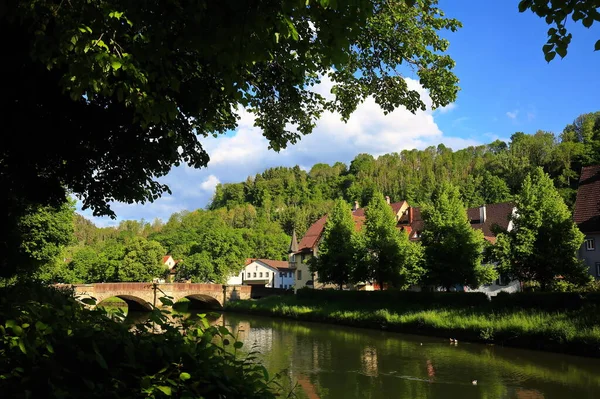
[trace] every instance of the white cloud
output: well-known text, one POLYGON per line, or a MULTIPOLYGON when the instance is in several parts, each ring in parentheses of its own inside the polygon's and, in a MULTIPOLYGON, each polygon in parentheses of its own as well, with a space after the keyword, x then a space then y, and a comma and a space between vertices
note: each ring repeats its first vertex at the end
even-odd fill
POLYGON ((506 115, 511 119, 515 120, 517 117, 519 113, 519 110, 516 110, 512 111, 506 112, 506 115))
POLYGON ((214 175, 210 174, 201 184, 201 188, 205 191, 211 192, 212 193, 215 189, 215 188, 220 182, 218 178, 214 175))
MULTIPOLYGON (((255 127, 253 114, 241 109, 239 125, 234 135, 204 138, 203 145, 210 156, 209 167, 199 170, 183 166, 175 168, 160 181, 170 186, 173 194, 144 205, 115 204, 113 207, 120 219, 141 219, 152 220, 155 216, 165 220, 174 212, 195 209, 206 206, 213 194, 216 183, 244 181, 247 176, 259 173, 270 167, 301 165, 304 170, 309 170, 316 163, 333 163, 337 161, 348 163, 359 153, 369 153, 375 156, 407 149, 422 148, 442 143, 456 150, 467 146, 481 144, 475 140, 444 136, 433 118, 438 113, 431 110, 431 98, 415 79, 407 79, 408 88, 418 91, 427 107, 427 111, 419 111, 414 114, 402 107, 386 115, 371 97, 363 102, 351 116, 347 123, 343 122, 338 114, 327 112, 323 114, 312 134, 305 136, 297 143, 278 153, 268 149, 268 141, 263 137, 260 129, 255 127)), ((314 90, 329 97, 332 83, 327 76, 314 90)), ((456 107, 452 104, 439 112, 448 112, 456 107)), ((100 220, 103 225, 113 223, 100 220)))

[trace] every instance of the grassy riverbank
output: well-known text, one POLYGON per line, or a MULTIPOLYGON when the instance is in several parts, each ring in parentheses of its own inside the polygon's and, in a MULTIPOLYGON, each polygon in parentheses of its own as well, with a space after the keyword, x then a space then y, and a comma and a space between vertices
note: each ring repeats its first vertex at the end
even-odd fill
POLYGON ((326 301, 310 299, 300 299, 294 296, 286 296, 233 302, 227 303, 226 310, 231 311, 274 316, 301 320, 322 322, 408 333, 453 338, 465 341, 487 343, 588 356, 600 357, 600 315, 596 307, 588 307, 576 310, 554 311, 543 311, 532 309, 510 309, 502 310, 492 309, 485 306, 425 306, 397 303, 386 305, 376 303, 347 301, 326 301))

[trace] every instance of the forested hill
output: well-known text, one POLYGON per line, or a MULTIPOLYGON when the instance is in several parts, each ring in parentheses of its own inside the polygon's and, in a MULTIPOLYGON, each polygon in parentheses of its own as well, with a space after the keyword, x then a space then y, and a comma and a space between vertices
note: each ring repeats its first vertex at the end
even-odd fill
POLYGON ((486 145, 454 151, 442 145, 421 150, 409 150, 375 157, 361 153, 348 165, 338 162, 333 165, 317 164, 308 172, 296 167, 280 167, 269 169, 240 183, 218 185, 208 209, 175 213, 165 222, 157 219, 153 222, 125 220, 116 228, 99 228, 79 215, 74 217, 74 238, 69 238, 73 233, 73 207, 64 207, 58 212, 41 211, 28 223, 28 230, 45 234, 46 224, 61 221, 64 233, 60 241, 73 243, 62 250, 57 247, 53 256, 40 271, 40 278, 48 282, 146 281, 163 273, 162 256, 168 254, 181 261, 178 266, 178 278, 192 278, 196 281, 224 281, 228 275, 237 273, 247 257, 286 259, 292 229, 301 237, 311 224, 331 209, 336 198, 342 197, 349 203, 367 204, 373 193, 378 191, 391 197, 392 201, 408 200, 411 205, 422 205, 430 199, 433 189, 446 180, 458 186, 466 207, 505 201, 519 190, 525 175, 540 165, 552 178, 569 206, 573 205, 581 166, 600 163, 600 112, 580 116, 559 135, 548 132, 539 132, 533 135, 515 133, 507 143, 498 140, 486 145))
POLYGON ((518 132, 512 135, 508 143, 498 140, 486 145, 453 151, 442 144, 422 150, 405 150, 399 153, 391 153, 375 158, 368 154, 360 154, 348 166, 340 162, 333 165, 315 164, 309 172, 302 171, 298 166, 291 168, 280 167, 269 169, 240 183, 218 185, 209 209, 214 210, 225 208, 234 211, 240 207, 251 205, 278 222, 289 234, 294 226, 300 235, 331 206, 333 200, 340 197, 351 203, 358 201, 361 205, 367 203, 374 192, 378 191, 390 196, 393 201, 407 200, 411 205, 421 205, 429 199, 434 188, 443 181, 448 181, 459 187, 465 205, 469 207, 505 201, 518 191, 525 176, 536 167, 541 166, 551 177, 568 205, 573 207, 579 174, 582 166, 600 163, 600 111, 579 116, 559 134, 541 131, 531 135, 518 132))

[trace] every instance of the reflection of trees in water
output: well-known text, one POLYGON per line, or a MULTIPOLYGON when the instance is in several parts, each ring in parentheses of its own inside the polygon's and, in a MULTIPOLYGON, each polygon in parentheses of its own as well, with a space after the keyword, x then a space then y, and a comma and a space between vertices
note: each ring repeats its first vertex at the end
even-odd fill
POLYGON ((372 346, 365 346, 362 351, 361 359, 362 363, 362 370, 363 374, 370 376, 378 376, 377 353, 377 349, 372 346))
POLYGON ((323 325, 258 317, 226 314, 227 323, 234 324, 242 320, 250 323, 248 338, 263 337, 258 339, 265 363, 271 371, 287 367, 302 387, 310 387, 310 392, 317 394, 322 398, 381 398, 396 397, 419 398, 467 398, 487 399, 512 398, 551 399, 569 397, 600 397, 600 375, 595 371, 600 364, 596 359, 575 358, 553 354, 470 344, 450 346, 445 340, 323 325), (470 383, 475 378, 480 382, 476 387, 470 383))
MULTIPOLYGON (((552 399, 568 397, 600 397, 600 374, 596 371, 600 363, 597 359, 584 359, 545 353, 466 344, 451 346, 445 340, 324 325, 242 315, 219 313, 210 318, 211 324, 226 325, 244 344, 242 351, 259 350, 259 358, 272 373, 288 369, 283 385, 290 388, 297 382, 301 388, 300 398, 320 399, 355 398, 387 399, 392 397, 490 399, 510 398, 525 399, 552 399), (477 386, 470 385, 473 379, 480 381, 477 386)), ((132 313, 127 316, 128 323, 138 323, 146 320, 148 313, 132 313)), ((199 311, 189 311, 183 316, 193 319, 199 311)))

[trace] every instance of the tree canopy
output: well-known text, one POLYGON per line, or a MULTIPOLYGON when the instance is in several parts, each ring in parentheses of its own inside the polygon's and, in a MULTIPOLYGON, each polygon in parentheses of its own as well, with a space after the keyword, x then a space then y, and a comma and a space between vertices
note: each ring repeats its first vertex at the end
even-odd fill
POLYGON ((434 107, 444 106, 456 99, 458 78, 451 72, 455 62, 445 53, 449 43, 438 35, 438 30, 457 30, 460 22, 444 17, 435 0, 408 1, 398 0, 245 2, 236 0, 192 2, 123 2, 112 0, 72 3, 55 0, 37 0, 27 3, 8 1, 0 12, 0 35, 13 38, 4 50, 12 56, 5 75, 23 84, 3 86, 0 103, 7 131, 21 132, 2 145, 0 183, 14 197, 36 202, 63 201, 66 188, 82 198, 84 208, 91 207, 96 215, 112 214, 108 201, 152 201, 169 188, 155 179, 166 174, 175 165, 205 166, 210 161, 200 139, 236 128, 240 108, 250 109, 272 148, 278 150, 311 132, 323 110, 336 110, 346 120, 359 103, 371 95, 386 112, 402 106, 414 112, 426 108, 417 91, 409 89, 398 68, 405 64, 414 67, 422 86, 428 90, 434 107), (333 82, 332 99, 313 90, 324 75, 333 82), (35 148, 28 145, 33 134, 37 140, 35 148), (52 125, 54 134, 39 134, 52 125))
MULTIPOLYGON (((573 37, 568 31, 566 27, 569 17, 575 22, 581 21, 583 27, 590 28, 596 22, 600 21, 600 2, 596 0, 521 0, 519 3, 519 11, 524 12, 530 10, 545 20, 547 24, 553 26, 547 31, 548 37, 547 43, 543 47, 543 51, 545 55, 545 59, 549 62, 553 60, 557 53, 562 59, 566 56, 568 47, 573 37)), ((600 39, 595 42, 594 51, 600 50, 600 39)))
POLYGON ((349 283, 353 277, 356 261, 355 238, 355 227, 350 207, 347 202, 340 198, 336 202, 331 212, 328 216, 324 229, 321 242, 319 246, 319 254, 314 271, 318 273, 318 277, 319 281, 325 284, 331 283, 337 285, 341 290, 344 285, 349 283))
POLYGON ((384 289, 385 284, 396 287, 405 288, 412 284, 418 283, 424 271, 422 267, 422 253, 420 244, 409 242, 408 235, 403 231, 399 231, 396 227, 397 221, 391 207, 389 206, 381 193, 376 193, 365 209, 365 223, 362 240, 362 256, 356 272, 354 280, 358 282, 365 282, 374 281, 378 283, 380 289, 384 289))
POLYGON ((422 242, 425 250, 427 269, 426 283, 443 287, 447 290, 457 285, 467 286, 474 288, 497 279, 495 273, 484 273, 481 269, 487 266, 482 266, 484 243, 483 233, 471 227, 466 210, 461 200, 457 188, 445 182, 434 194, 431 204, 423 207, 422 212, 424 224, 424 230, 422 234, 422 242))
POLYGON ((542 290, 546 290, 558 278, 577 284, 585 283, 589 278, 586 266, 578 259, 577 254, 584 240, 584 236, 573 222, 571 214, 548 175, 539 168, 525 178, 516 202, 517 212, 511 219, 513 229, 498 235, 498 240, 494 251, 502 271, 522 282, 538 282, 542 290))

